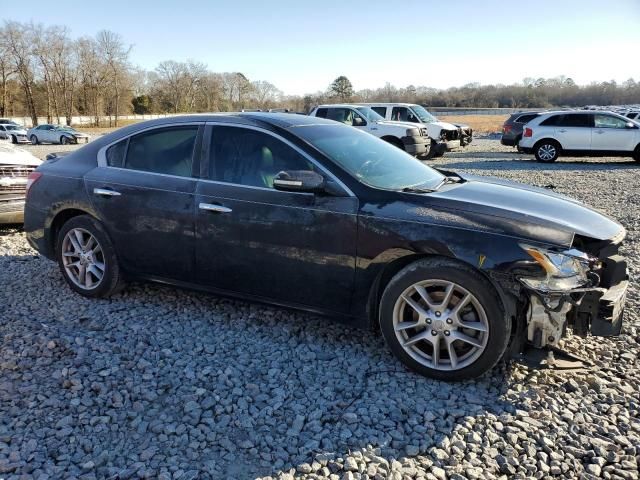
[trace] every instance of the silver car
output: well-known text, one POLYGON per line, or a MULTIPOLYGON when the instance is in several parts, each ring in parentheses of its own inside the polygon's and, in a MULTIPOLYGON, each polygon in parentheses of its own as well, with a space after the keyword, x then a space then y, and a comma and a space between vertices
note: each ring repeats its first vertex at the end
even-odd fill
POLYGON ((90 136, 78 131, 68 126, 48 124, 43 124, 28 130, 27 134, 30 142, 35 145, 41 143, 53 143, 65 145, 70 144, 76 144, 81 142, 88 143, 90 136))
POLYGON ((23 127, 19 125, 15 124, 0 124, 0 139, 10 140, 12 144, 21 143, 27 143, 29 142, 27 134, 27 130, 23 127))

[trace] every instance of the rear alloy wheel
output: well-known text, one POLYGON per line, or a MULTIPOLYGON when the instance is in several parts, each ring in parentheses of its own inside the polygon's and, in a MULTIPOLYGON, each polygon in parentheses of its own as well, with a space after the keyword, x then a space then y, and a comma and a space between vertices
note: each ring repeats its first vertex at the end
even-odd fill
POLYGON ((556 161, 560 153, 560 146, 555 141, 549 140, 544 140, 535 145, 535 156, 538 162, 548 163, 556 161))
POLYGON ((71 288, 82 295, 89 297, 106 297, 118 291, 123 285, 122 277, 114 249, 108 236, 99 222, 88 215, 82 215, 72 218, 63 225, 58 235, 56 252, 59 265, 65 279, 71 288))
POLYGON ((63 145, 67 145, 71 142, 70 141, 66 136, 62 136, 60 139, 60 144, 63 145))
POLYGON ((397 274, 386 288, 381 302, 380 319, 382 332, 393 353, 410 368, 426 376, 443 380, 460 380, 479 376, 492 368, 505 352, 510 332, 510 324, 505 319, 498 296, 478 273, 457 263, 446 260, 423 260, 410 265, 397 274))
POLYGON ((30 140, 33 145, 37 145, 39 143, 38 139, 35 135, 31 135, 30 140))

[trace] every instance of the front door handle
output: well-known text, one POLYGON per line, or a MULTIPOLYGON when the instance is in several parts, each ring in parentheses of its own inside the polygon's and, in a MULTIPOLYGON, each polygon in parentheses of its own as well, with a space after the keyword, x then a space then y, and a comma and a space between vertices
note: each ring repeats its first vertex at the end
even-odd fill
POLYGON ((596 130, 595 133, 599 134, 603 134, 605 132, 602 130, 596 130))
POLYGON ((566 133, 567 130, 565 129, 560 129, 559 132, 562 133, 566 133))
POLYGON ((111 189, 95 188, 94 187, 93 193, 96 195, 110 197, 117 196, 121 196, 121 193, 111 189))
POLYGON ((231 213, 232 209, 225 207, 221 205, 205 203, 200 203, 199 205, 199 209, 207 211, 215 212, 220 213, 231 213))

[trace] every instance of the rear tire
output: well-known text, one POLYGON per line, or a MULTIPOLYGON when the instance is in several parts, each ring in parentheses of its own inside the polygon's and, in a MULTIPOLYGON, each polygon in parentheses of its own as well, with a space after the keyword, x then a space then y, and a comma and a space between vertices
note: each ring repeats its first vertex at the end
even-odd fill
POLYGON ((124 287, 124 280, 113 245, 106 231, 99 221, 88 215, 82 215, 71 218, 63 225, 58 234, 56 245, 56 257, 63 276, 68 285, 76 292, 84 296, 92 298, 103 298, 108 297, 124 287))
POLYGON ((482 275, 474 269, 459 262, 442 258, 433 258, 418 261, 409 265, 394 276, 385 289, 380 304, 380 327, 385 340, 396 357, 411 369, 425 376, 446 381, 456 381, 480 376, 492 368, 504 355, 510 338, 511 324, 507 319, 499 295, 482 275))
POLYGON ((561 147, 559 143, 554 140, 549 139, 545 139, 536 143, 534 147, 534 151, 535 157, 538 162, 547 163, 551 163, 556 161, 559 156, 561 152, 561 147))
POLYGON ((30 140, 33 146, 34 145, 38 145, 39 141, 36 135, 31 135, 30 140))
POLYGON ((403 151, 405 151, 404 145, 403 145, 402 141, 394 137, 384 137, 383 139, 388 143, 389 143, 395 146, 403 151))
POLYGON ((640 162, 640 143, 636 148, 633 154, 633 157, 636 162, 640 162))
POLYGON ((60 139, 60 144, 63 145, 68 145, 70 142, 68 138, 64 136, 61 136, 60 139))
POLYGON ((437 151, 437 142, 431 138, 431 142, 430 147, 428 152, 424 158, 427 160, 434 158, 441 155, 442 154, 438 155, 437 151))

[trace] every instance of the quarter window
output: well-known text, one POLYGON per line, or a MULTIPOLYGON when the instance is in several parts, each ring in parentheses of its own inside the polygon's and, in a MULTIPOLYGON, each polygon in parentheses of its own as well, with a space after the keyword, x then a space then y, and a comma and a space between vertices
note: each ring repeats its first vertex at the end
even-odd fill
MULTIPOLYGON (((129 140, 124 167, 130 169, 180 176, 191 176, 194 146, 199 126, 183 126, 158 129, 132 136, 129 140)), ((117 158, 115 150, 112 155, 117 158)))
POLYGON ((537 116, 537 114, 530 114, 526 115, 523 115, 519 117, 515 120, 515 123, 520 123, 525 124, 527 123, 537 116))
POLYGON ((373 111, 374 111, 378 114, 384 118, 386 118, 386 107, 371 107, 373 111))
POLYGON ((275 137, 266 133, 251 129, 236 127, 219 126, 213 129, 212 141, 210 150, 211 154, 209 165, 209 179, 218 181, 254 187, 273 188, 273 178, 282 170, 313 170, 313 164, 291 147, 275 137))
POLYGON ((542 121, 540 125, 545 126, 554 126, 558 125, 561 120, 564 116, 565 115, 554 115, 550 117, 543 121, 542 121))
POLYGON ((115 167, 122 167, 124 163, 124 159, 126 152, 126 150, 128 139, 125 139, 109 147, 106 152, 106 161, 108 166, 115 167))
POLYGON ((626 129, 626 121, 620 118, 608 115, 596 114, 595 117, 595 128, 603 128, 626 129))

